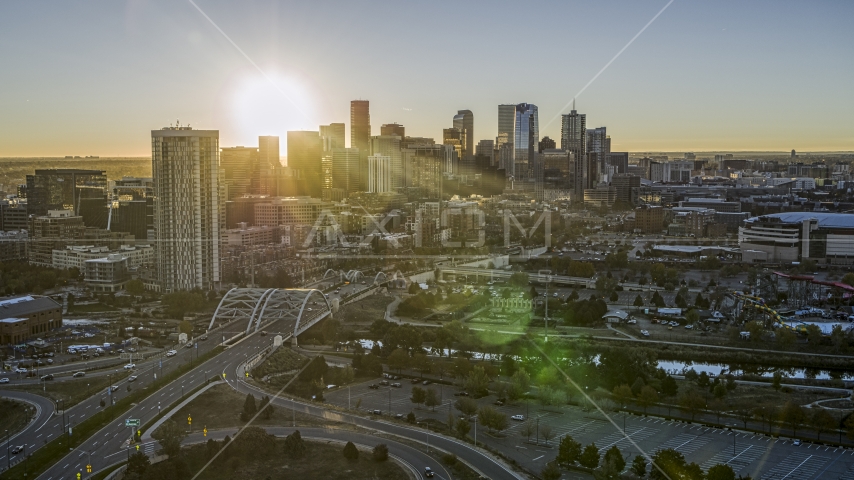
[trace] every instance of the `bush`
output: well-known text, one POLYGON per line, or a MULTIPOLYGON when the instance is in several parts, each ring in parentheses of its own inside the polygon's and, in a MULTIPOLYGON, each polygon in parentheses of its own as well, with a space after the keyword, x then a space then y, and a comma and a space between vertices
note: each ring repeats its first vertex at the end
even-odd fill
POLYGON ((355 445, 352 442, 348 441, 343 450, 343 455, 346 459, 351 460, 357 460, 359 456, 359 452, 355 445))
POLYGON ((442 462, 449 466, 454 466, 458 461, 457 457, 455 454, 447 453, 442 456, 442 462))
POLYGON ((383 444, 379 444, 374 447, 372 452, 372 456, 374 460, 380 462, 388 460, 388 449, 387 445, 383 444))

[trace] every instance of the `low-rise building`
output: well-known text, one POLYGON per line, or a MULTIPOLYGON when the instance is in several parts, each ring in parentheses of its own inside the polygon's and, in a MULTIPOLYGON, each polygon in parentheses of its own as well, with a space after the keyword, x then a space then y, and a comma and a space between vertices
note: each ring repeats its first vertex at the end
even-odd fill
POLYGON ((106 257, 89 260, 85 261, 85 283, 91 287, 95 292, 115 292, 124 289, 125 285, 131 278, 128 267, 128 259, 119 254, 111 254, 106 257))
POLYGON ((39 296, 25 296, 0 300, 0 344, 17 344, 22 343, 31 337, 44 333, 62 326, 62 308, 60 304, 49 297, 39 296))

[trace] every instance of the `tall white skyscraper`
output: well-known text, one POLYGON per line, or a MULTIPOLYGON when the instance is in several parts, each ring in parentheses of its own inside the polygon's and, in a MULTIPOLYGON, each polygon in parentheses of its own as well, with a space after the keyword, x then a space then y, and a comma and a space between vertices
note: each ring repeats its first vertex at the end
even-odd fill
POLYGON ((154 225, 156 238, 157 272, 161 291, 166 293, 184 290, 199 289, 206 290, 214 288, 221 280, 220 265, 220 240, 225 221, 223 197, 220 188, 219 132, 215 130, 193 130, 189 127, 177 126, 152 131, 152 168, 154 191, 154 225))

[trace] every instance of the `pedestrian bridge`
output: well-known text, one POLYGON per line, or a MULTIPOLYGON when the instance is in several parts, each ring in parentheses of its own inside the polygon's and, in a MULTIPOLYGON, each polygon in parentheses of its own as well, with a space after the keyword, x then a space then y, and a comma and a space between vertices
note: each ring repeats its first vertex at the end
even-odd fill
POLYGON ((209 330, 216 325, 237 321, 246 322, 245 333, 257 332, 262 325, 278 321, 286 322, 283 331, 293 330, 293 336, 297 337, 321 320, 332 315, 332 308, 328 300, 319 289, 285 289, 233 288, 227 292, 220 302, 210 322, 209 330))

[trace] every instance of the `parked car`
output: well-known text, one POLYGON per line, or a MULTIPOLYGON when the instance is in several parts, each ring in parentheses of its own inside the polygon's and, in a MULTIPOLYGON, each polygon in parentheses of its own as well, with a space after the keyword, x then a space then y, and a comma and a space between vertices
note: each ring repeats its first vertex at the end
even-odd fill
POLYGON ((396 382, 396 383, 391 384, 392 387, 397 388, 401 388, 402 386, 401 384, 396 382))
POLYGON ((643 336, 648 337, 650 336, 649 332, 646 330, 641 330, 641 332, 640 332, 643 336))
POLYGON ((389 384, 390 383, 386 380, 382 380, 381 382, 380 380, 380 385, 384 386, 388 386, 389 384))
POLYGON ((382 415, 382 414, 381 410, 374 410, 370 413, 372 413, 376 415, 382 415))
POLYGON ((375 384, 370 384, 368 387, 368 388, 373 389, 378 389, 379 387, 379 385, 375 384))
POLYGON ((428 380, 424 380, 422 383, 422 385, 426 385, 425 386, 430 384, 431 382, 428 380))
POLYGON ((512 420, 519 421, 524 421, 524 415, 518 414, 516 415, 512 415, 511 418, 512 420))

